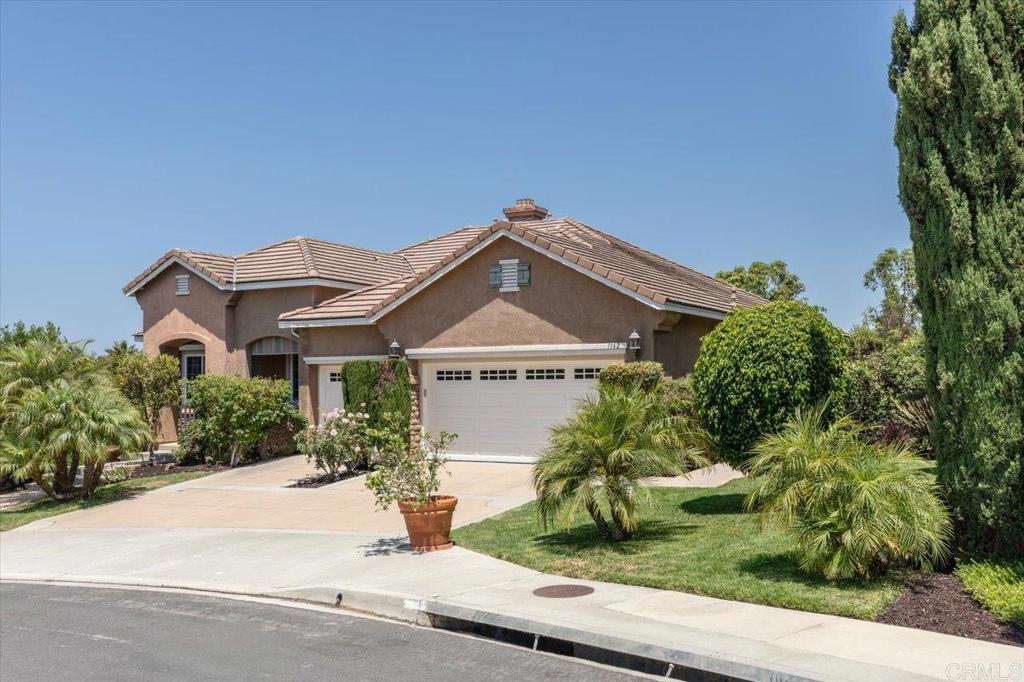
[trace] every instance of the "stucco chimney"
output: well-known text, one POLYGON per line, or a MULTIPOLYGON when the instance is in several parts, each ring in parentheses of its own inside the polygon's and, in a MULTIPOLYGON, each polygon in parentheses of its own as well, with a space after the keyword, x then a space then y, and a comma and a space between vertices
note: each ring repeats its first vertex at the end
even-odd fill
POLYGON ((536 205, 535 201, 531 198, 521 198, 516 200, 515 206, 502 209, 503 213, 510 222, 514 222, 536 221, 545 219, 549 214, 548 210, 536 205))

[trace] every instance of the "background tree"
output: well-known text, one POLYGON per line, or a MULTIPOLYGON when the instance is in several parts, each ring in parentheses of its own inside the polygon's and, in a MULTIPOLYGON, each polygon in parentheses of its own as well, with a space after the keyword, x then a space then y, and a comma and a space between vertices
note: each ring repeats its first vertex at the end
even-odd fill
POLYGON ((909 219, 926 347, 926 366, 929 394, 935 414, 932 432, 940 477, 949 500, 960 544, 968 550, 1024 553, 1024 293, 1024 5, 1018 0, 917 0, 911 25, 901 11, 893 22, 890 84, 898 99, 894 140, 899 152, 899 186, 901 203, 909 219))
POLYGON ((133 347, 129 347, 128 351, 117 354, 107 353, 110 360, 110 366, 116 385, 121 392, 143 417, 151 431, 148 447, 151 459, 154 453, 163 408, 175 406, 180 401, 180 367, 178 359, 170 355, 160 354, 154 357, 148 357, 133 347))
POLYGON ((23 321, 18 321, 13 324, 0 327, 0 349, 12 345, 23 346, 31 339, 42 339, 51 341, 55 343, 63 339, 60 328, 52 322, 47 322, 42 325, 26 325, 23 321))
POLYGON ((786 262, 779 260, 769 263, 754 261, 749 267, 739 266, 729 271, 720 271, 714 276, 718 279, 755 294, 770 301, 784 301, 795 300, 807 290, 797 275, 789 271, 786 262))
POLYGON ((109 347, 105 349, 105 353, 102 357, 110 366, 115 367, 124 357, 132 355, 142 355, 142 351, 137 347, 126 341, 122 340, 114 343, 109 347))
POLYGON ((872 291, 882 291, 883 299, 879 305, 868 309, 865 314, 865 321, 872 325, 884 336, 894 335, 900 338, 906 338, 918 330, 920 326, 920 311, 916 302, 917 287, 912 248, 907 248, 900 250, 890 247, 880 253, 864 276, 864 286, 872 291))

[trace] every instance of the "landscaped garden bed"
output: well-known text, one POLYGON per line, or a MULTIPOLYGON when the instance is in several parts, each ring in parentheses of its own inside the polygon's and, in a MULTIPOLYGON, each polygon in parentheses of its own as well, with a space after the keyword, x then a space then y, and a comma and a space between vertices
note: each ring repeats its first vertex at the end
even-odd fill
POLYGON ((336 483, 347 479, 356 477, 365 473, 361 471, 344 471, 337 473, 323 473, 310 475, 297 480, 286 487, 291 488, 315 489, 336 483))
POLYGON ((1024 646, 1024 627, 1002 622, 970 597, 965 591, 963 581, 955 575, 944 573, 934 573, 915 577, 906 591, 874 619, 878 622, 916 628, 958 636, 984 640, 1009 645, 1024 646))

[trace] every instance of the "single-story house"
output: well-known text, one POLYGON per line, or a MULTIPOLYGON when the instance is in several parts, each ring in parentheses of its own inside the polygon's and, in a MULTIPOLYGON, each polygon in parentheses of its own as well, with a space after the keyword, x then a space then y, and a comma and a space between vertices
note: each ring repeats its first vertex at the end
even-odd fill
MULTIPOLYGON (((764 300, 571 218, 553 219, 530 199, 521 199, 490 226, 468 226, 392 252, 375 251, 300 236, 236 256, 175 249, 166 253, 125 286, 124 294, 135 297, 143 312, 142 343, 147 354, 172 353, 180 358, 184 379, 208 372, 288 379, 300 410, 311 420, 345 402, 340 365, 355 359, 408 358, 425 430, 456 432, 455 455, 490 458, 532 457, 545 443, 548 426, 570 413, 576 400, 593 389, 598 371, 607 364, 640 359, 660 361, 670 375, 682 375, 692 370, 702 337, 735 307, 761 304, 764 300)), ((175 438, 175 419, 169 414, 163 426, 163 438, 175 438)))

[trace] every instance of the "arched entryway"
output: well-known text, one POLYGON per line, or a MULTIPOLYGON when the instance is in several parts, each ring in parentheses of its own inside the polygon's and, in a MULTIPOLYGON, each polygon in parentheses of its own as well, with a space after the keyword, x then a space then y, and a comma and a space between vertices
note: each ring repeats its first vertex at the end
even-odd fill
POLYGON ((188 403, 188 382, 206 373, 206 347, 203 342, 188 338, 171 339, 159 345, 159 353, 171 355, 179 359, 181 375, 186 381, 182 382, 182 391, 179 405, 171 411, 170 419, 162 419, 161 431, 171 438, 176 439, 177 435, 194 414, 188 403))
POLYGON ((274 336, 261 338, 249 344, 247 351, 250 376, 287 380, 291 387, 291 395, 293 402, 298 402, 299 376, 299 349, 296 340, 274 336))

